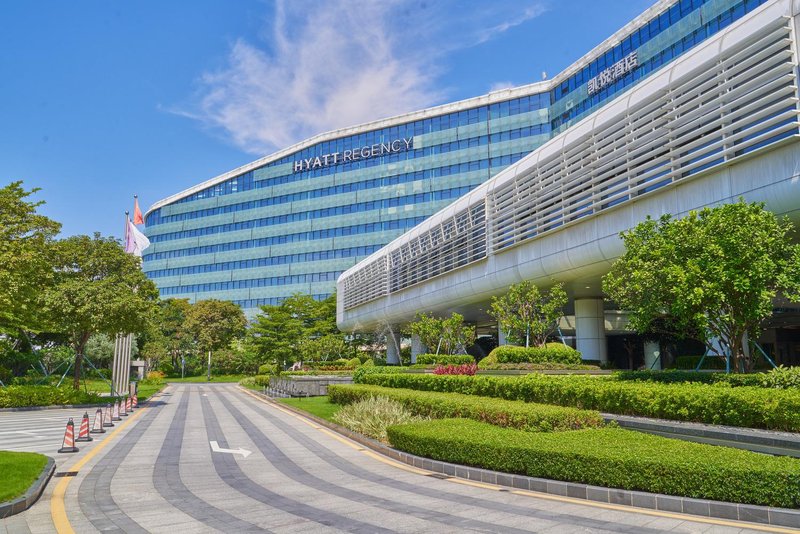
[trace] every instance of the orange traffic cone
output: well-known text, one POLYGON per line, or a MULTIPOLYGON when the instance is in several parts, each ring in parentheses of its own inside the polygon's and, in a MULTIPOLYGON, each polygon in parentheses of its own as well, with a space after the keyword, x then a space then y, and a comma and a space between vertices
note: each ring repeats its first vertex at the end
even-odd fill
POLYGON ((119 402, 120 401, 116 400, 113 406, 113 408, 111 420, 114 421, 121 421, 120 413, 119 402))
POLYGON ((138 408, 138 396, 135 392, 132 398, 132 406, 134 409, 138 408))
POLYGON ((93 426, 89 433, 105 433, 104 427, 103 416, 103 411, 100 407, 96 411, 93 426))
POLYGON ((107 403, 105 414, 103 418, 103 427, 111 427, 115 426, 112 420, 112 407, 110 403, 107 403))
POLYGON ((132 412, 133 408, 132 404, 132 400, 131 397, 127 397, 126 400, 126 412, 132 412))
POLYGON ((66 426, 65 433, 62 443, 62 447, 58 451, 58 453, 71 453, 78 452, 79 448, 75 447, 74 428, 74 423, 72 418, 69 418, 66 426))
POLYGON ((83 416, 78 436, 75 441, 80 442, 89 442, 94 440, 89 434, 89 419, 88 412, 85 412, 83 416))
POLYGON ((120 402, 120 416, 125 417, 129 416, 128 415, 126 408, 126 403, 127 405, 126 399, 121 399, 120 402))

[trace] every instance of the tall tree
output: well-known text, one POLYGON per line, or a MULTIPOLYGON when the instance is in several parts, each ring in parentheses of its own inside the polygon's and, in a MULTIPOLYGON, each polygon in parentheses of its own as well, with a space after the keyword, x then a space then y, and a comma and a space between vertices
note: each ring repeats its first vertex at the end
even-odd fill
MULTIPOLYGON (((198 302, 191 306, 186 313, 184 326, 186 331, 193 337, 199 349, 209 353, 209 362, 213 351, 226 348, 235 340, 244 337, 247 325, 247 320, 240 306, 232 302, 211 299, 198 302)), ((210 362, 207 371, 207 378, 210 379, 210 362)))
POLYGON ((92 238, 85 236, 76 236, 55 242, 53 246, 54 284, 43 291, 44 311, 52 331, 66 335, 75 353, 73 386, 77 389, 80 381, 83 358, 87 341, 94 333, 103 333, 113 337, 118 333, 141 333, 145 331, 153 313, 158 294, 156 287, 140 270, 140 259, 124 252, 122 246, 112 238, 102 238, 98 233, 92 238))
POLYGON ((410 333, 419 337, 421 342, 431 351, 435 350, 435 354, 452 354, 460 351, 464 351, 475 342, 475 327, 464 324, 464 317, 460 314, 453 312, 449 318, 436 318, 432 314, 418 313, 415 320, 407 327, 410 333))
POLYGON ((649 218, 621 236, 627 250, 604 279, 604 290, 624 309, 630 310, 630 325, 636 331, 648 331, 657 319, 667 316, 677 329, 696 332, 712 353, 717 351, 716 339, 734 359, 737 370, 751 371, 753 362, 745 348, 748 339, 758 339, 763 323, 772 313, 774 299, 779 293, 791 300, 800 300, 800 246, 792 242, 793 226, 764 209, 763 203, 745 203, 741 198, 738 202, 692 212, 681 220, 665 215, 657 221, 649 218))
POLYGON ((532 282, 527 280, 511 286, 505 295, 498 297, 493 297, 489 312, 498 322, 500 327, 511 341, 519 343, 524 342, 526 347, 545 344, 549 336, 553 335, 557 328, 559 319, 563 316, 563 308, 567 302, 567 296, 562 283, 556 283, 547 291, 542 291, 532 282))
POLYGON ((192 306, 187 299, 166 299, 158 302, 158 307, 150 327, 144 337, 142 354, 147 358, 149 367, 154 369, 162 358, 169 357, 173 368, 177 370, 181 356, 194 350, 194 339, 186 330, 185 322, 188 311, 192 306))
POLYGON ((31 330, 35 331, 43 329, 39 298, 42 290, 53 284, 53 269, 50 261, 49 248, 53 239, 60 230, 60 224, 36 212, 44 201, 34 202, 26 200, 39 189, 25 190, 22 186, 22 182, 16 181, 0 189, 0 333, 18 336, 21 331, 31 330))

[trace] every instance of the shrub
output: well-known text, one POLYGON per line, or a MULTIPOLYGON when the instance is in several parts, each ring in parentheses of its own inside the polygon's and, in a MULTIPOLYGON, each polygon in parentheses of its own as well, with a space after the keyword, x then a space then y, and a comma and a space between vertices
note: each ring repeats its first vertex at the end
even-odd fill
POLYGON ((386 432, 388 426, 418 421, 423 419, 410 413, 402 404, 384 397, 369 397, 350 404, 337 411, 333 417, 334 421, 349 429, 388 444, 386 432))
POLYGON ((788 367, 781 366, 761 375, 761 383, 764 387, 780 389, 793 388, 800 388, 800 367, 788 367))
POLYGON ((454 365, 453 364, 447 365, 437 365, 433 372, 435 375, 467 375, 471 376, 476 374, 477 370, 477 364, 473 363, 466 363, 468 364, 454 365))
POLYGON ((548 343, 543 346, 522 347, 507 345, 503 345, 493 349, 489 355, 483 361, 486 365, 500 363, 550 363, 573 364, 582 364, 580 352, 561 343, 548 343))
POLYGON ((641 370, 637 371, 619 371, 614 374, 615 378, 622 381, 641 381, 667 383, 676 383, 693 382, 709 384, 725 384, 736 387, 741 386, 761 386, 763 381, 763 373, 743 374, 730 374, 715 372, 701 372, 681 370, 667 370, 663 371, 649 370, 641 370))
POLYGON ((591 409, 622 415, 631 415, 743 427, 763 428, 777 430, 800 431, 800 393, 795 389, 782 390, 751 387, 719 387, 724 384, 711 385, 692 383, 663 384, 659 383, 615 380, 610 377, 580 376, 555 376, 534 373, 518 377, 478 376, 444 376, 409 374, 367 374, 353 380, 358 383, 412 389, 460 393, 591 409))
POLYGON ((396 389, 377 386, 351 385, 330 385, 328 391, 330 401, 339 404, 348 404, 372 397, 385 397, 400 403, 413 414, 433 418, 462 417, 490 423, 498 426, 511 427, 528 431, 560 431, 603 426, 603 419, 599 412, 572 408, 450 393, 424 392, 406 389, 396 389))
POLYGON ((422 365, 444 365, 455 364, 453 365, 474 363, 475 359, 469 354, 456 355, 434 354, 419 354, 416 359, 416 363, 422 365))
POLYGON ((376 374, 390 374, 403 373, 406 368, 389 366, 365 366, 367 365, 359 367, 352 372, 353 380, 356 384, 366 376, 376 374))
POLYGON ((279 366, 276 364, 263 364, 258 367, 258 375, 275 375, 279 374, 279 366))
POLYGON ((15 386, 0 387, 0 408, 61 405, 80 404, 98 404, 106 402, 108 398, 101 397, 94 393, 89 393, 79 390, 74 390, 71 386, 66 387, 22 385, 15 386))
POLYGON ((147 373, 146 378, 145 378, 139 382, 143 385, 160 385, 164 383, 165 374, 161 371, 151 371, 147 373))
POLYGON ((363 362, 362 367, 371 368, 375 367, 375 362, 370 358, 363 362))
POLYGON ((361 365, 361 361, 358 357, 354 357, 348 361, 347 367, 355 369, 357 367, 361 365))
POLYGON ((542 371, 555 370, 570 370, 593 371, 598 371, 602 368, 596 365, 579 364, 543 363, 495 363, 484 361, 488 358, 484 358, 478 365, 478 369, 487 371, 504 370, 542 371))
POLYGON ((590 429, 550 434, 523 432, 464 419, 445 419, 389 427, 387 433, 391 446, 409 453, 444 461, 543 478, 602 486, 732 502, 792 508, 800 507, 800 460, 788 457, 775 457, 732 448, 714 446, 672 439, 616 428, 590 429))

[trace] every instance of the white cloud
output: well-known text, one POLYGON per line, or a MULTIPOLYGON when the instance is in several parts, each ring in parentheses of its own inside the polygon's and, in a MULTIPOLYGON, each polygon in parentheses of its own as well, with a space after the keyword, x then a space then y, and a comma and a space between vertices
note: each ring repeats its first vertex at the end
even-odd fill
POLYGON ((441 102, 447 95, 437 84, 444 55, 453 50, 485 42, 544 12, 539 3, 522 8, 514 0, 492 3, 490 11, 482 2, 466 8, 460 3, 390 0, 372 1, 330 0, 326 2, 279 1, 270 17, 265 43, 254 44, 239 38, 232 46, 226 66, 218 71, 206 73, 201 77, 195 103, 177 113, 199 120, 213 129, 220 130, 235 144, 248 152, 263 155, 319 133, 423 108, 441 102), (509 20, 497 20, 504 15, 509 20))

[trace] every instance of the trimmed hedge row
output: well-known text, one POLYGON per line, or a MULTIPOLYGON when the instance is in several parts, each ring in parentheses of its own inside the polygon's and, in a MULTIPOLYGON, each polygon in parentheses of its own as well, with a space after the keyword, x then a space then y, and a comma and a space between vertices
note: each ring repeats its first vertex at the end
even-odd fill
POLYGON ((800 460, 787 457, 774 457, 732 448, 714 446, 672 439, 616 428, 590 429, 556 433, 533 433, 498 427, 466 419, 443 419, 388 427, 387 433, 391 446, 409 453, 448 462, 537 477, 609 487, 731 502, 790 508, 800 507, 800 460))
POLYGON ((87 393, 81 390, 75 390, 71 387, 39 386, 9 386, 0 388, 0 408, 8 408, 79 404, 100 404, 108 401, 109 397, 102 397, 94 393, 87 393))
POLYGON ((448 376, 397 374, 364 374, 354 382, 390 387, 457 393, 591 409, 622 415, 630 415, 735 426, 791 431, 800 431, 800 393, 795 389, 784 390, 749 387, 723 387, 692 383, 668 384, 649 382, 624 381, 592 376, 555 376, 534 373, 519 377, 477 376, 448 376))
POLYGON ((598 365, 576 364, 546 363, 506 363, 500 364, 486 363, 482 360, 478 365, 478 369, 487 371, 496 370, 526 370, 531 371, 554 370, 584 370, 597 371, 601 369, 598 365))
POLYGON ((436 418, 461 417, 489 423, 498 426, 514 428, 527 431, 560 431, 603 426, 604 422, 599 412, 562 407, 450 393, 424 392, 407 389, 396 389, 377 386, 357 385, 331 385, 328 389, 328 394, 331 401, 338 404, 347 404, 374 397, 386 397, 402 404, 415 415, 436 418))
POLYGON ((416 359, 416 363, 422 365, 432 365, 436 364, 441 365, 447 365, 452 364, 456 365, 461 364, 475 363, 475 359, 469 354, 458 355, 430 354, 419 354, 416 359))
POLYGON ((492 350, 489 355, 480 362, 479 367, 484 368, 488 365, 522 363, 554 363, 576 365, 583 364, 580 352, 562 343, 551 342, 541 346, 525 347, 506 345, 499 346, 492 350))
POLYGON ((658 371, 654 370, 638 370, 636 371, 620 371, 613 374, 616 379, 624 381, 641 381, 667 383, 677 383, 694 382, 708 384, 725 384, 733 387, 746 386, 763 387, 765 374, 761 373, 745 374, 730 374, 715 372, 702 372, 675 370, 658 371))

